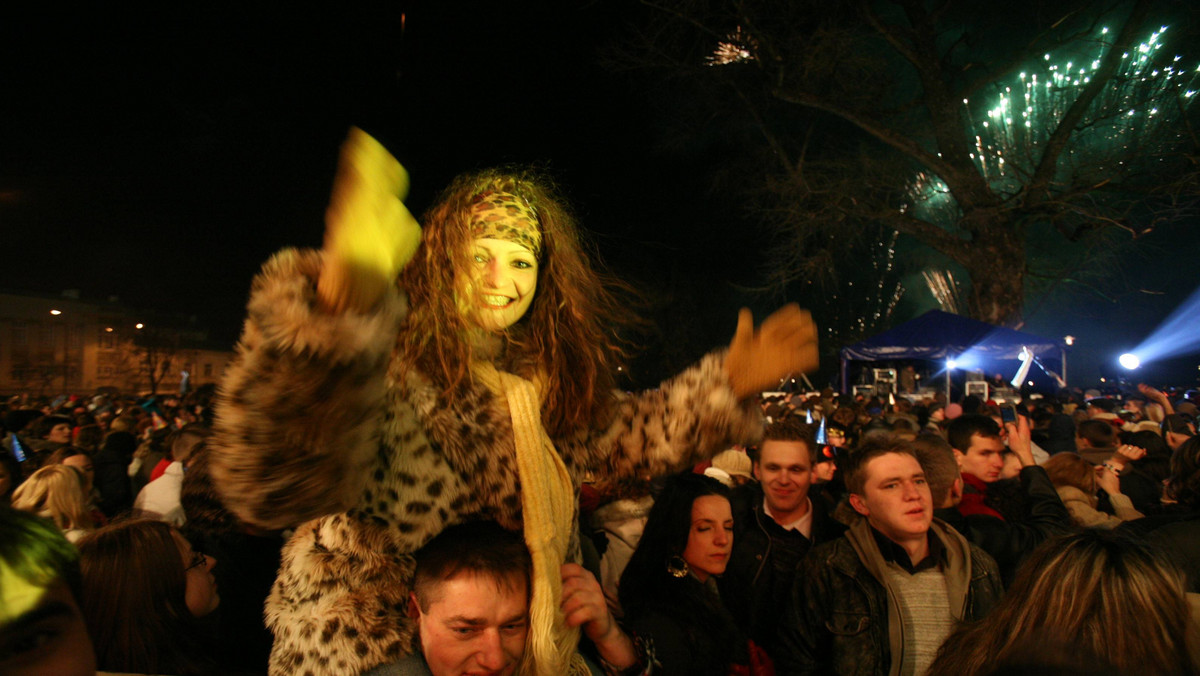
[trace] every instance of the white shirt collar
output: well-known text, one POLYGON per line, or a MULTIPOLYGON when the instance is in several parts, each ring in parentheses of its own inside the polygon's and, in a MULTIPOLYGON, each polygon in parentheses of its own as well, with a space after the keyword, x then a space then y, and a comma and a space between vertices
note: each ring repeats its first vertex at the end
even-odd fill
MULTIPOLYGON (((813 506, 810 498, 806 498, 808 508, 805 515, 787 524, 778 524, 785 530, 796 530, 807 538, 811 538, 813 518, 813 506)), ((772 514, 765 498, 764 497, 763 506, 764 513, 775 521, 774 515, 772 514)))

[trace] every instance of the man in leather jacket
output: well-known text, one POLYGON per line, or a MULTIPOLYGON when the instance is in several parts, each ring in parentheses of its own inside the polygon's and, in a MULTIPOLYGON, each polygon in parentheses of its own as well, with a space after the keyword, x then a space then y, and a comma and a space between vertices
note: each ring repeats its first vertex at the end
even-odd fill
POLYGON ((919 462, 909 446, 897 445, 861 450, 846 473, 851 506, 865 518, 850 527, 843 537, 815 548, 800 564, 791 600, 782 623, 776 665, 779 674, 865 674, 870 675, 921 674, 931 662, 939 645, 959 622, 980 619, 1000 598, 1002 591, 997 565, 987 554, 933 516, 932 497, 919 462))
POLYGON ((793 584, 796 566, 814 545, 840 537, 846 527, 830 517, 823 501, 809 498, 814 444, 812 427, 794 418, 785 418, 767 426, 753 469, 754 476, 762 483, 752 482, 734 491, 732 502, 735 522, 734 545, 729 564, 720 581, 723 599, 740 626, 745 627, 750 638, 770 653, 773 649, 785 602, 793 584))
POLYGON ((986 504, 988 488, 999 478, 991 473, 992 465, 999 460, 1003 447, 996 422, 985 416, 964 415, 952 422, 948 431, 949 443, 961 474, 959 481, 949 483, 948 495, 935 493, 935 516, 945 521, 994 558, 1006 586, 1011 582, 1020 563, 1035 548, 1049 538, 1073 531, 1073 522, 1044 468, 1034 464, 1028 422, 1024 416, 1017 416, 1016 422, 1008 423, 1008 450, 1017 456, 1022 466, 1017 478, 1020 514, 1002 514, 986 504))

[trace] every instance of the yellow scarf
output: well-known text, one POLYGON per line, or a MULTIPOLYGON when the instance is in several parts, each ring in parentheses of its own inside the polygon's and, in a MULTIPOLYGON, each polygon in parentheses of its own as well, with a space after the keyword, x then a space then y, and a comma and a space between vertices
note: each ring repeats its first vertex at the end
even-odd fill
POLYGON ((588 674, 588 670, 576 653, 580 630, 567 627, 561 611, 561 566, 565 562, 571 540, 576 504, 574 485, 564 463, 541 424, 539 387, 524 378, 498 370, 488 362, 476 362, 472 371, 479 380, 507 403, 511 418, 520 481, 525 541, 533 562, 529 631, 521 671, 522 676, 558 676, 562 674, 588 674))

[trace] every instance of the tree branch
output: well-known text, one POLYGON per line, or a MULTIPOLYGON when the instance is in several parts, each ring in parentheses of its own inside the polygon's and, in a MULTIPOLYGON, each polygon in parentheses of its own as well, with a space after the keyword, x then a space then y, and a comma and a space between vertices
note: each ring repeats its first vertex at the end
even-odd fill
POLYGON ((1049 185, 1057 168, 1059 159, 1076 128, 1097 96, 1109 85, 1116 72, 1124 53, 1133 42, 1135 34, 1149 12, 1150 4, 1147 0, 1138 0, 1112 46, 1101 60, 1100 66, 1069 109, 1047 142, 1040 162, 1025 192, 1028 201, 1035 204, 1047 198, 1049 185))

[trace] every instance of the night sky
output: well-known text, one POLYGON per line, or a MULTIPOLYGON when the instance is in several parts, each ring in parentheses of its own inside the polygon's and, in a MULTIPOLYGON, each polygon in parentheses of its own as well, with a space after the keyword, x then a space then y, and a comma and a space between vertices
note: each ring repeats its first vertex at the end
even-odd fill
MULTIPOLYGON (((647 294, 646 314, 659 328, 647 341, 646 378, 656 378, 693 360, 732 335, 738 306, 751 305, 760 317, 789 298, 747 293, 762 278, 759 262, 767 239, 736 198, 710 189, 705 169, 728 158, 728 142, 700 131, 684 146, 664 142, 665 130, 686 103, 667 101, 651 77, 606 69, 600 57, 628 19, 620 3, 393 2, 387 9, 245 8, 250 3, 112 10, 45 5, 0 26, 5 67, 0 74, 0 227, 3 233, 0 289, 39 292, 79 289, 87 300, 116 295, 128 307, 196 315, 225 346, 236 338, 251 277, 268 255, 285 246, 319 246, 338 145, 351 125, 361 126, 385 143, 409 170, 413 183, 409 206, 419 214, 452 176, 467 169, 505 163, 538 163, 559 180, 608 267, 647 294)), ((1144 317, 1125 330, 1135 341, 1190 291, 1197 275, 1161 275, 1147 281, 1168 293, 1129 299, 1144 317)), ((1076 329, 1053 304, 1037 308, 1026 329, 1108 343, 1106 312, 1084 312, 1076 329)))

